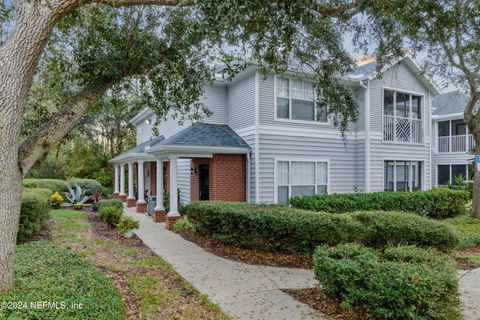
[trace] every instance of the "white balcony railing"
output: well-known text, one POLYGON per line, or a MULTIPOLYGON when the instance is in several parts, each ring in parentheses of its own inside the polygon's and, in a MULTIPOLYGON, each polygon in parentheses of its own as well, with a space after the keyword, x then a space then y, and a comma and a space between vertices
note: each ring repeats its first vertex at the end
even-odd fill
POLYGON ((421 119, 417 119, 400 117, 386 115, 384 116, 383 133, 383 137, 384 141, 398 142, 405 143, 414 143, 418 144, 423 142, 423 123, 421 119))
POLYGON ((448 136, 438 137, 438 143, 437 147, 439 153, 445 153, 452 152, 454 153, 467 152, 475 146, 475 142, 473 136, 469 134, 470 135, 460 135, 448 136))

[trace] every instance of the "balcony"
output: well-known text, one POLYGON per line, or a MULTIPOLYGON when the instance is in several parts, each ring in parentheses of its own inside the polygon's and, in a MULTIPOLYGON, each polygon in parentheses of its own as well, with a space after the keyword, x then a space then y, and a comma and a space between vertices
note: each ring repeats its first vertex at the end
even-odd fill
POLYGON ((470 151, 475 145, 474 139, 472 135, 468 134, 469 135, 458 135, 446 136, 438 137, 438 142, 437 147, 438 153, 464 153, 470 151))
POLYGON ((403 143, 419 144, 423 143, 423 121, 420 119, 401 117, 398 116, 384 115, 383 132, 383 141, 403 143))

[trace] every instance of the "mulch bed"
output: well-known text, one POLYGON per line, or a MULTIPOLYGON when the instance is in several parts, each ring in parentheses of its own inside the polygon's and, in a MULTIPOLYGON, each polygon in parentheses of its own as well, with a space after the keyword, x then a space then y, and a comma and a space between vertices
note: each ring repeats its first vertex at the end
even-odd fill
POLYGON ((368 318, 363 310, 356 308, 350 310, 346 310, 341 307, 341 300, 340 298, 325 294, 320 288, 311 288, 307 289, 283 289, 283 291, 303 303, 308 305, 314 309, 317 310, 335 320, 361 320, 368 318))
POLYGON ((254 265, 261 265, 281 267, 312 269, 312 261, 311 257, 308 257, 291 254, 276 253, 246 249, 231 245, 225 244, 220 241, 215 239, 208 235, 197 233, 199 232, 184 232, 180 234, 183 238, 196 244, 209 252, 221 257, 254 265))
POLYGON ((469 255, 477 253, 480 253, 480 246, 475 246, 477 247, 472 247, 458 251, 454 252, 451 256, 452 258, 456 260, 459 269, 464 270, 471 270, 479 267, 479 266, 471 262, 468 258, 469 255))

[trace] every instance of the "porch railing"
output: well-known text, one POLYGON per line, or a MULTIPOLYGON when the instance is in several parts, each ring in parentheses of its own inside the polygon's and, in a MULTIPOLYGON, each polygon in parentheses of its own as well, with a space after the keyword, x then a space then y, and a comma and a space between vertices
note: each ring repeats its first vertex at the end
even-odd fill
POLYGON ((383 134, 383 140, 386 141, 406 143, 413 143, 418 144, 423 142, 423 123, 421 119, 417 119, 384 115, 383 134))
POLYGON ((452 136, 448 136, 438 137, 438 144, 437 148, 439 153, 448 153, 450 152, 454 153, 467 152, 472 149, 475 145, 474 139, 472 135, 456 135, 452 136))

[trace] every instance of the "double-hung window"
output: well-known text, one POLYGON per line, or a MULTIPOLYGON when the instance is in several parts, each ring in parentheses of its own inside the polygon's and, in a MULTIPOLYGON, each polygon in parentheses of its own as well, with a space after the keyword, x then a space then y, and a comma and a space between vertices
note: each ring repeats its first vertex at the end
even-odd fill
POLYGON ((422 162, 418 161, 401 161, 389 160, 384 162, 384 191, 409 191, 418 190, 422 188, 422 162))
POLYGON ((277 85, 276 92, 277 96, 276 105, 276 119, 285 119, 305 121, 320 122, 327 123, 327 111, 326 106, 316 101, 315 96, 315 92, 313 83, 307 80, 282 77, 277 77, 276 81, 277 85))
POLYGON ((328 190, 328 162, 301 161, 277 161, 277 202, 280 204, 288 204, 290 198, 296 196, 303 195, 326 194, 328 190))

